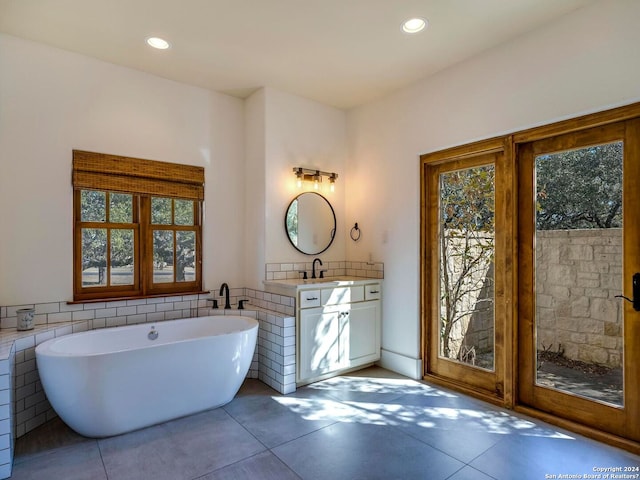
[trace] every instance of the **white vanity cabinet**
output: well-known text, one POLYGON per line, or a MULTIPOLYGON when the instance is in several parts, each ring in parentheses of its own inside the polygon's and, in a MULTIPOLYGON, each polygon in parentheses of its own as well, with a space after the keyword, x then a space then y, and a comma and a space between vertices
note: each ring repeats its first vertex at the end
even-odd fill
POLYGON ((351 285, 326 286, 311 288, 299 288, 297 298, 298 331, 297 352, 297 383, 301 385, 351 369, 373 363, 380 359, 381 315, 381 281, 371 281, 371 283, 355 282, 351 285))

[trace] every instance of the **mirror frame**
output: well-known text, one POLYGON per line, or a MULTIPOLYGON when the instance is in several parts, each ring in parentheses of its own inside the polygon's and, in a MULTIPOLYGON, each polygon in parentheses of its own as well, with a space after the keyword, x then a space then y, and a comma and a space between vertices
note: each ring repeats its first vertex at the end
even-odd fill
POLYGON ((337 226, 337 221, 334 209, 328 199, 319 193, 307 191, 299 194, 293 198, 286 208, 284 218, 284 226, 286 237, 294 248, 301 253, 308 255, 318 255, 326 251, 332 244, 335 239, 337 226), (330 210, 333 217, 333 228, 331 232, 331 238, 327 245, 321 250, 314 252, 306 252, 293 243, 287 227, 287 219, 289 210, 295 201, 299 199, 302 195, 311 194, 316 195, 326 202, 330 210))

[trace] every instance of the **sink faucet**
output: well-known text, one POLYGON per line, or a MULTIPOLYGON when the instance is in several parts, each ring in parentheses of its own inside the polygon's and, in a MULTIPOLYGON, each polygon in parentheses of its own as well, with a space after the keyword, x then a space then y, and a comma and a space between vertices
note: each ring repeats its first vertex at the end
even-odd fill
POLYGON ((222 296, 224 291, 225 295, 225 304, 224 308, 226 309, 230 309, 231 308, 230 304, 229 293, 229 288, 227 283, 223 283, 221 286, 219 294, 222 296))
POLYGON ((317 258, 313 260, 312 267, 312 279, 316 279, 316 262, 319 262, 319 265, 322 266, 323 264, 320 258, 317 258))

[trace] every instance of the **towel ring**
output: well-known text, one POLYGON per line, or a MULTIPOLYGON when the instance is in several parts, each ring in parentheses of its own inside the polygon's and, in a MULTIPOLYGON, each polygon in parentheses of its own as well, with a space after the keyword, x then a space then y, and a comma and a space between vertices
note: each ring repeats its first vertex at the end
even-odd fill
POLYGON ((357 221, 354 226, 354 227, 351 228, 350 232, 350 236, 353 241, 358 241, 360 237, 361 233, 361 231, 358 226, 358 225, 357 221))

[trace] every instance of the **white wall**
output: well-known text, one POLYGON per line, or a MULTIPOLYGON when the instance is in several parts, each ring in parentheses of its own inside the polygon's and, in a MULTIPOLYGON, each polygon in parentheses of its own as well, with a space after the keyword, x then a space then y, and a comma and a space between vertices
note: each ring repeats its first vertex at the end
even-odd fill
POLYGON ((300 253, 290 244, 284 229, 284 218, 287 207, 293 198, 302 192, 297 188, 293 167, 301 167, 338 173, 339 177, 334 193, 330 192, 325 178, 320 193, 333 205, 337 219, 337 230, 334 244, 320 257, 325 261, 345 260, 344 204, 345 188, 343 181, 347 146, 346 131, 346 113, 342 110, 270 88, 266 88, 266 173, 265 179, 266 199, 265 203, 266 237, 266 263, 289 262, 311 262, 314 257, 300 253))
POLYGON ((357 220, 362 230, 361 242, 347 244, 347 257, 352 260, 372 259, 385 261, 385 283, 383 309, 383 358, 406 374, 419 376, 420 339, 419 284, 419 220, 420 208, 419 155, 484 138, 640 100, 640 56, 637 51, 640 35, 637 20, 640 16, 640 2, 633 0, 603 1, 575 12, 555 22, 390 96, 348 112, 349 161, 346 174, 349 194, 346 215, 357 220))
POLYGON ((245 121, 246 171, 245 175, 246 187, 245 192, 246 198, 245 209, 245 235, 243 244, 245 249, 247 287, 260 290, 265 276, 265 170, 266 101, 264 89, 260 89, 247 99, 245 105, 245 121))
POLYGON ((344 172, 347 145, 346 134, 346 112, 335 108, 267 87, 259 90, 247 99, 245 111, 246 117, 246 147, 247 155, 246 188, 247 234, 245 240, 247 263, 247 286, 262 290, 265 276, 265 263, 280 263, 311 262, 314 257, 302 254, 291 245, 285 233, 284 220, 286 209, 293 198, 310 187, 306 185, 301 191, 297 188, 293 167, 303 167, 338 173, 339 177, 335 192, 328 191, 328 182, 323 183, 323 190, 319 191, 333 206, 337 219, 337 233, 333 244, 321 257, 323 261, 345 260, 344 201, 345 197, 344 172))
POLYGON ((243 196, 242 188, 243 156, 243 101, 220 94, 177 83, 75 54, 0 34, 0 221, 2 232, 0 243, 0 305, 14 305, 72 299, 72 196, 71 179, 72 149, 80 149, 201 166, 206 170, 205 198, 207 207, 204 235, 204 287, 215 288, 223 281, 244 284, 243 259, 237 239, 242 236, 243 196))

